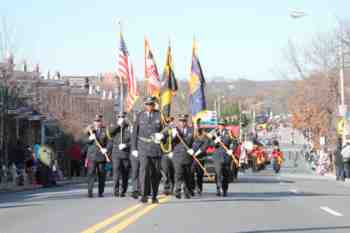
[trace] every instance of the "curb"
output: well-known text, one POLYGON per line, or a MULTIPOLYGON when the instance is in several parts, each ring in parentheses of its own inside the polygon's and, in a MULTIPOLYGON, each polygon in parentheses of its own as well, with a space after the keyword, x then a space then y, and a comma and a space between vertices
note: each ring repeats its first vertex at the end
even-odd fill
MULTIPOLYGON (((44 188, 42 185, 38 185, 34 186, 18 186, 10 188, 0 188, 0 194, 10 193, 14 193, 28 191, 33 191, 38 190, 44 188)), ((84 178, 77 180, 67 180, 58 181, 56 182, 58 186, 63 186, 70 185, 81 184, 86 183, 86 179, 84 176, 84 178)))

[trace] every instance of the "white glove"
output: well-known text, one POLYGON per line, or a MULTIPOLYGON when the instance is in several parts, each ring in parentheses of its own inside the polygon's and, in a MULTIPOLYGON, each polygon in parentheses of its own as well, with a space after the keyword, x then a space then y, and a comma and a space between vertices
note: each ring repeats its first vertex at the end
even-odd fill
POLYGON ((118 125, 121 126, 122 126, 122 125, 124 122, 124 118, 119 118, 117 122, 118 125))
POLYGON ((107 149, 105 148, 101 148, 101 150, 102 154, 106 154, 107 153, 107 149))
POLYGON ((154 137, 155 135, 155 140, 160 141, 162 140, 164 136, 162 135, 164 134, 159 133, 155 133, 154 137))
POLYGON ((189 155, 193 156, 194 154, 194 150, 192 149, 188 149, 187 152, 189 155))
POLYGON ((170 158, 173 158, 173 153, 171 152, 166 155, 170 158))
POLYGON ((127 146, 126 144, 119 144, 118 147, 120 151, 124 150, 127 146))
POLYGON ((217 138, 213 141, 217 144, 221 142, 221 138, 219 137, 215 137, 217 138))
POLYGON ((198 149, 194 155, 197 156, 203 152, 199 149, 199 151, 198 149))
POLYGON ((133 155, 136 159, 138 156, 138 152, 139 151, 136 150, 132 151, 132 157, 133 155))
POLYGON ((96 135, 95 134, 91 134, 89 137, 89 141, 90 139, 91 141, 96 139, 96 135))
POLYGON ((176 137, 178 133, 176 128, 172 128, 171 133, 172 133, 172 137, 175 138, 176 137))
POLYGON ((229 150, 228 149, 227 154, 232 155, 233 155, 233 150, 229 150))

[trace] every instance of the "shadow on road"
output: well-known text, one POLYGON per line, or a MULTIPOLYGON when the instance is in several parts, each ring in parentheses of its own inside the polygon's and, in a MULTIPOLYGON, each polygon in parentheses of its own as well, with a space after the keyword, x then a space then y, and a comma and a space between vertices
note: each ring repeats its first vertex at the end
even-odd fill
POLYGON ((238 181, 234 182, 236 183, 245 184, 243 183, 256 184, 269 184, 282 183, 286 183, 291 184, 296 182, 289 180, 283 180, 274 178, 260 177, 259 178, 255 177, 254 178, 250 177, 239 177, 238 181))
POLYGON ((41 206, 41 204, 17 204, 15 205, 0 205, 0 209, 16 208, 23 207, 30 207, 37 206, 41 206))
POLYGON ((300 228, 295 228, 277 229, 260 230, 244 231, 240 231, 235 233, 269 233, 288 232, 308 232, 312 231, 319 232, 333 230, 343 230, 350 229, 350 226, 332 226, 330 227, 318 227, 300 228))
POLYGON ((267 198, 265 197, 272 198, 276 198, 295 197, 311 197, 330 196, 343 196, 345 195, 333 194, 315 193, 309 192, 295 193, 287 191, 284 191, 280 192, 242 192, 228 193, 228 197, 236 197, 255 198, 267 198))
POLYGON ((218 198, 212 199, 214 198, 209 199, 205 198, 200 198, 184 199, 178 200, 174 198, 172 201, 167 202, 160 204, 163 205, 182 204, 204 204, 213 203, 232 202, 275 202, 280 201, 279 199, 255 198, 229 198, 225 197, 227 198, 218 198))
MULTIPOLYGON (((54 186, 49 188, 42 188, 28 191, 10 192, 6 192, 0 193, 0 203, 25 202, 29 202, 34 201, 38 199, 45 200, 56 200, 82 198, 87 196, 87 192, 83 192, 82 190, 87 190, 87 184, 76 184, 72 185, 69 184, 65 185, 54 186), (81 190, 80 193, 69 193, 74 192, 78 189, 81 190)), ((112 185, 111 183, 107 186, 112 185)))

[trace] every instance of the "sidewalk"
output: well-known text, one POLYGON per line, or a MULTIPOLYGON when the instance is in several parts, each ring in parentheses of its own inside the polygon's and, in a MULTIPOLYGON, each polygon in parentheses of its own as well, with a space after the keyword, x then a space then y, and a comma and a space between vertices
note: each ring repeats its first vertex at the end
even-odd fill
MULTIPOLYGON (((0 193, 11 192, 13 192, 30 191, 39 189, 43 187, 42 185, 29 185, 19 186, 15 185, 12 183, 7 183, 3 184, 0 184, 0 193)), ((73 177, 72 179, 66 178, 60 181, 57 181, 57 184, 60 186, 76 184, 85 183, 86 181, 86 177, 73 177)))

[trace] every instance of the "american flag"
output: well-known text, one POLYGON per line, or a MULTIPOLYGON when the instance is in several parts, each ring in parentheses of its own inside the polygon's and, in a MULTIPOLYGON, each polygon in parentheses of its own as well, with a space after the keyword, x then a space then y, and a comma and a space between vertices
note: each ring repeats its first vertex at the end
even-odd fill
POLYGON ((132 63, 131 63, 125 42, 123 37, 121 33, 120 38, 120 47, 119 52, 118 69, 118 73, 122 80, 127 80, 128 85, 127 100, 127 111, 131 111, 132 108, 134 104, 137 100, 138 99, 137 84, 136 79, 134 75, 132 63))

